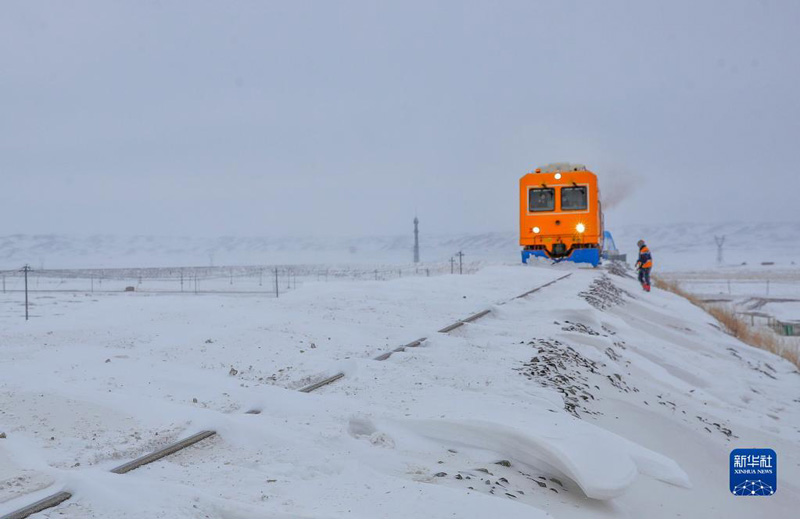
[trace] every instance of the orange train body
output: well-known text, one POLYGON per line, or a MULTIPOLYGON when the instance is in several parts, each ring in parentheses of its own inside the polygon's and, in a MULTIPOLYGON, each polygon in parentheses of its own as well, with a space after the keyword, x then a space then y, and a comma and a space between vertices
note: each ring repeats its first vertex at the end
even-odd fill
POLYGON ((520 244, 523 248, 522 259, 525 264, 530 256, 546 257, 556 261, 566 260, 598 264, 602 253, 604 232, 602 207, 597 176, 582 165, 554 164, 525 175, 520 180, 520 244))

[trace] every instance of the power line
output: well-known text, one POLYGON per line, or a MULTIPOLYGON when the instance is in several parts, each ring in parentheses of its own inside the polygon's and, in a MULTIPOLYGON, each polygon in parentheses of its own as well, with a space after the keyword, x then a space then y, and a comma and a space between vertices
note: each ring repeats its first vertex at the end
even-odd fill
POLYGON ((717 263, 721 265, 723 262, 723 246, 725 239, 725 235, 721 236, 714 236, 714 239, 717 246, 717 263))

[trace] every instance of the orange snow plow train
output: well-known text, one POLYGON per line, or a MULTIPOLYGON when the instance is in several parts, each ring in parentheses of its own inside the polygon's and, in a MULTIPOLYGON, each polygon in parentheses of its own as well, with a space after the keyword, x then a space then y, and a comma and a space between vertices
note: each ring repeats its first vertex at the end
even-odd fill
POLYGON ((527 263, 530 257, 544 257, 557 261, 570 261, 598 265, 602 254, 604 233, 602 208, 596 175, 582 165, 570 164, 552 164, 527 174, 520 179, 520 241, 523 263, 527 263))

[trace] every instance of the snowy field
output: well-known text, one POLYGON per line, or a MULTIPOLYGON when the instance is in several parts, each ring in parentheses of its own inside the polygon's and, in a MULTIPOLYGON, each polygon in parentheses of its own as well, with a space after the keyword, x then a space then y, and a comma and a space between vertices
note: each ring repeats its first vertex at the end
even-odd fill
MULTIPOLYGON (((704 300, 729 307, 755 327, 772 328, 781 328, 777 322, 793 324, 800 330, 800 267, 765 265, 755 265, 724 266, 711 270, 694 270, 670 272, 662 275, 664 278, 678 281, 683 288, 704 300)), ((783 336, 781 340, 788 346, 792 346, 800 350, 800 336, 783 336)))
POLYGON ((486 267, 474 275, 410 277, 389 280, 307 281, 279 298, 262 294, 52 293, 28 323, 20 319, 19 293, 0 294, 0 432, 0 515, 64 488, 75 497, 40 517, 389 518, 428 517, 792 517, 800 502, 800 374, 787 361, 744 345, 721 331, 707 314, 677 296, 657 290, 643 295, 633 279, 565 265, 486 267), (728 491, 728 455, 736 447, 772 447, 779 455, 778 493, 770 498, 733 498, 728 491), (122 476, 108 473, 112 467, 205 428, 219 434, 180 453, 122 476), (486 307, 494 312, 447 335, 435 331, 486 307), (378 363, 370 358, 423 336, 426 343, 378 363), (310 395, 297 388, 341 371, 346 377, 310 395), (508 299, 568 273, 573 275, 526 298, 508 299))

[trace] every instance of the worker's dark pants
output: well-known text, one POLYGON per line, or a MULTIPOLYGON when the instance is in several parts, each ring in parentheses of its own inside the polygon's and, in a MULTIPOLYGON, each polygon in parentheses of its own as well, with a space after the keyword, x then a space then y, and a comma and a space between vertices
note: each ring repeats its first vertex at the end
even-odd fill
POLYGON ((650 274, 651 268, 640 268, 639 271, 638 278, 641 284, 646 285, 650 285, 650 274))

